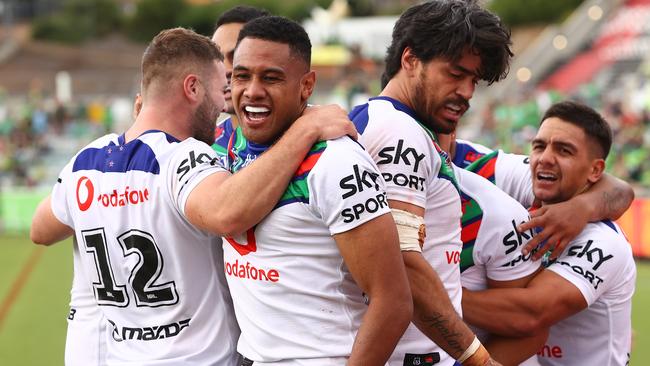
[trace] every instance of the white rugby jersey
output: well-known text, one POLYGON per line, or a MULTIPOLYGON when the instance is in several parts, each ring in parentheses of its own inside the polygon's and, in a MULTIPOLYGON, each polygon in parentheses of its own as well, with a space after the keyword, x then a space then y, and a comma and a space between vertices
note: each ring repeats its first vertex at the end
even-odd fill
MULTIPOLYGON (((462 286, 469 290, 478 291, 487 289, 487 278, 497 281, 510 281, 519 279, 527 276, 539 269, 540 262, 531 260, 531 254, 524 256, 521 252, 521 247, 526 244, 534 235, 532 230, 520 234, 516 229, 517 225, 529 220, 528 211, 516 201, 487 180, 469 171, 453 166, 461 192, 461 202, 463 214, 461 221, 462 229, 461 237, 463 244, 460 261, 462 286)), ((483 342, 487 333, 480 329, 473 328, 483 342)))
POLYGON ((487 179, 520 203, 526 208, 530 208, 533 204, 534 198, 530 168, 529 163, 529 157, 525 155, 506 153, 502 150, 491 150, 482 145, 459 139, 457 139, 455 154, 453 158, 454 164, 459 167, 473 172, 487 179))
POLYGON ((150 131, 125 144, 124 137, 113 134, 97 139, 79 152, 64 168, 52 193, 52 208, 55 215, 62 223, 74 228, 82 266, 97 303, 108 323, 107 360, 108 365, 235 365, 237 361, 235 346, 238 330, 232 313, 231 302, 223 274, 222 252, 219 238, 195 228, 185 218, 184 208, 189 192, 207 176, 224 171, 214 152, 208 145, 191 138, 181 142, 161 131, 150 131))
POLYGON ((569 244, 560 257, 547 268, 566 279, 579 289, 588 304, 588 308, 551 326, 547 343, 538 354, 539 363, 544 366, 593 365, 624 366, 629 363, 631 346, 631 315, 632 297, 635 289, 636 269, 630 245, 619 227, 610 221, 602 221, 588 224, 580 235, 569 244))
MULTIPOLYGON (((414 112, 410 108, 396 100, 386 97, 371 98, 367 104, 355 107, 350 116, 360 134, 359 140, 376 162, 381 173, 386 182, 388 199, 406 202, 425 208, 426 237, 423 250, 423 254, 438 274, 457 312, 461 315, 460 253, 462 246, 460 238, 460 222, 461 214, 460 199, 453 171, 446 153, 442 151, 434 141, 434 135, 418 122, 414 112)), ((421 365, 428 365, 440 358, 439 365, 453 365, 455 361, 411 323, 396 348, 390 360, 391 365, 403 365, 407 362, 421 362, 421 365)))
MULTIPOLYGON (((334 140, 319 142, 312 148, 292 179, 284 195, 271 213, 255 227, 240 237, 229 237, 224 240, 225 273, 232 293, 236 315, 242 331, 237 350, 245 357, 259 363, 273 362, 278 365, 344 365, 351 351, 357 331, 367 308, 362 291, 354 281, 343 259, 332 235, 348 231, 381 215, 389 213, 383 182, 373 161, 358 143, 346 137, 334 140)), ((228 164, 235 171, 246 166, 246 158, 263 153, 267 146, 246 142, 242 144, 238 142, 230 145, 245 147, 232 153, 235 159, 228 164)), ((232 138, 240 139, 245 137, 239 131, 232 138)))
POLYGON ((70 301, 70 309, 67 319, 67 330, 65 350, 65 366, 101 366, 106 364, 106 338, 107 332, 106 321, 101 310, 97 304, 89 281, 88 281, 81 263, 81 258, 76 240, 74 240, 73 253, 74 270, 70 301))

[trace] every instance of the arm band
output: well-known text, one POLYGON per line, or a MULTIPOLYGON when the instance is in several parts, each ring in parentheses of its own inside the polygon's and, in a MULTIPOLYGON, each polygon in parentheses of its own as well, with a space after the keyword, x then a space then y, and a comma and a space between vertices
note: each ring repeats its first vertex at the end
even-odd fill
POLYGON ((472 342, 464 352, 457 360, 461 364, 472 356, 473 356, 476 351, 478 350, 481 345, 481 343, 477 337, 475 336, 473 341, 472 342))
POLYGON ((395 209, 391 209, 393 217, 397 227, 401 251, 412 251, 421 252, 424 243, 425 231, 424 218, 403 210, 395 209))

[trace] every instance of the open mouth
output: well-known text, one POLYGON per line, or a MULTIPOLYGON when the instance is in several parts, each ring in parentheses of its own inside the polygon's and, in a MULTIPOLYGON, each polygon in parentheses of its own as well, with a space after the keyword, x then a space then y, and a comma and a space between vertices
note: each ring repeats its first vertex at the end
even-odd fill
POLYGON ((558 179, 556 175, 552 173, 545 172, 541 172, 536 174, 536 178, 538 181, 545 182, 554 182, 558 179))
POLYGON ((261 122, 271 114, 270 108, 263 106, 249 106, 244 106, 243 111, 245 116, 249 121, 254 122, 261 122))

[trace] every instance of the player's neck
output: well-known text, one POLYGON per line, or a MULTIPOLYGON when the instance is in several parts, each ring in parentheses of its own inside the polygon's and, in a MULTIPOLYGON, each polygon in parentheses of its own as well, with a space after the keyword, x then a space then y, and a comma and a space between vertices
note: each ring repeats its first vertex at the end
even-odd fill
POLYGON ((166 133, 181 141, 191 136, 187 129, 187 124, 185 120, 168 108, 158 108, 154 107, 144 107, 133 124, 125 133, 125 142, 129 142, 137 138, 145 132, 152 130, 158 130, 166 133))
POLYGON ((398 74, 390 80, 386 86, 379 95, 391 98, 397 100, 413 110, 415 110, 412 104, 408 87, 403 79, 403 75, 398 74))

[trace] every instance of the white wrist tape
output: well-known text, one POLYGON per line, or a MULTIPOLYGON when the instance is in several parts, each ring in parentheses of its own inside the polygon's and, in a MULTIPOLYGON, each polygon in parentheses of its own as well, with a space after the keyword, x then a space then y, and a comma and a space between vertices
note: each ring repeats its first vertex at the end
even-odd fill
POLYGON ((412 251, 421 252, 424 241, 426 235, 425 231, 424 218, 403 210, 395 209, 391 209, 393 217, 397 227, 401 251, 412 251))
POLYGON ((461 364, 472 356, 473 356, 480 347, 481 343, 477 337, 475 336, 472 342, 464 352, 457 360, 461 364))

